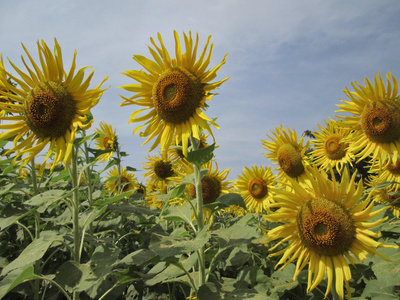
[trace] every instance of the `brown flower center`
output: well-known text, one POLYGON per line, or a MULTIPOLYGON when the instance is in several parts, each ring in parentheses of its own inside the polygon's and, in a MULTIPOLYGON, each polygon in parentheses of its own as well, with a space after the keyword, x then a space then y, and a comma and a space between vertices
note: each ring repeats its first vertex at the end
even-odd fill
POLYGON ((57 138, 65 135, 65 134, 71 125, 76 113, 76 103, 67 89, 57 82, 49 81, 48 82, 40 83, 32 90, 28 96, 24 107, 26 122, 29 128, 38 136, 42 138, 57 138))
POLYGON ((265 196, 267 195, 268 191, 266 183, 261 179, 257 178, 253 178, 250 182, 249 184, 249 188, 248 189, 253 198, 257 199, 261 199, 265 196))
POLYGON ((124 176, 121 176, 120 180, 122 188, 122 192, 124 192, 129 191, 132 187, 132 186, 129 179, 124 176))
POLYGON ((297 226, 300 237, 305 246, 316 253, 322 255, 333 256, 344 253, 350 249, 355 236, 355 227, 353 221, 345 208, 341 204, 325 199, 314 199, 314 200, 307 202, 301 207, 297 216, 297 226))
POLYGON ((395 165, 394 163, 393 165, 393 161, 389 163, 386 167, 386 168, 391 174, 396 175, 400 175, 400 161, 398 158, 395 165))
POLYGON ((154 106, 158 114, 164 121, 176 124, 184 123, 186 121, 195 114, 197 108, 199 108, 204 95, 203 85, 199 79, 188 71, 182 68, 174 68, 162 74, 154 85, 152 93, 154 106))
MULTIPOLYGON (((202 187, 203 203, 206 204, 210 204, 214 202, 220 196, 222 188, 221 183, 218 178, 211 176, 206 175, 202 178, 201 183, 202 187)), ((191 184, 189 192, 191 198, 195 198, 196 197, 196 193, 195 186, 191 184)))
POLYGON ((103 139, 103 145, 104 149, 112 149, 113 147, 113 139, 109 136, 104 136, 103 139))
POLYGON ((301 175, 305 172, 304 167, 302 161, 301 153, 297 147, 292 144, 288 143, 281 146, 277 152, 278 156, 278 162, 285 174, 292 178, 295 178, 301 175))
POLYGON ((324 144, 325 153, 328 158, 332 160, 339 160, 346 156, 346 144, 340 142, 342 136, 338 135, 330 135, 326 140, 324 144))
POLYGON ((157 177, 163 180, 164 180, 174 175, 174 170, 173 172, 172 166, 170 162, 166 162, 162 160, 160 160, 156 162, 155 161, 153 170, 157 177))
POLYGON ((364 132, 371 141, 377 143, 390 143, 395 141, 400 138, 400 110, 399 106, 396 102, 390 101, 376 101, 370 103, 365 106, 363 111, 361 115, 361 126, 364 132))

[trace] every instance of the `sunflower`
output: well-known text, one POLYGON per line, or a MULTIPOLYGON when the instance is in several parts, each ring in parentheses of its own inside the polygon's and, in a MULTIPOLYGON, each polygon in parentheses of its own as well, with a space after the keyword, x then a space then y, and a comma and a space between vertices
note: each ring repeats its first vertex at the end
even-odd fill
POLYGON ((118 169, 115 165, 114 168, 109 172, 104 184, 104 187, 108 193, 112 193, 116 195, 123 192, 132 191, 133 194, 139 187, 137 183, 137 179, 135 178, 135 174, 123 168, 121 170, 121 175, 118 169))
POLYGON ((341 173, 344 167, 348 162, 351 166, 354 157, 353 153, 348 148, 350 144, 342 141, 347 138, 352 131, 338 127, 337 122, 331 119, 327 121, 325 119, 325 127, 318 124, 319 131, 315 131, 313 134, 315 138, 312 142, 314 145, 312 154, 314 159, 313 162, 316 166, 323 168, 325 171, 335 167, 338 172, 341 173))
POLYGON ((336 112, 349 112, 353 116, 340 116, 343 120, 339 125, 355 131, 349 150, 355 154, 361 160, 370 156, 375 160, 391 162, 392 160, 396 163, 400 146, 400 104, 397 97, 398 87, 397 81, 391 73, 387 73, 387 82, 386 86, 379 73, 374 78, 374 85, 366 78, 364 87, 356 82, 351 84, 355 91, 351 91, 347 88, 344 92, 349 97, 351 101, 340 100, 345 103, 337 106, 342 109, 336 112))
POLYGON ((400 185, 399 181, 393 182, 385 180, 381 173, 376 175, 372 176, 367 184, 373 188, 371 192, 373 195, 373 200, 378 203, 384 204, 389 206, 392 212, 395 217, 400 218, 400 203, 396 200, 400 200, 400 185))
POLYGON ((6 91, 0 91, 0 95, 9 99, 14 103, 6 103, 0 102, 0 109, 10 114, 0 118, 9 124, 1 124, 0 129, 7 130, 0 134, 0 139, 6 139, 14 137, 14 147, 4 154, 17 153, 14 162, 22 162, 22 166, 26 165, 48 145, 48 150, 43 163, 55 152, 52 169, 59 163, 64 162, 66 168, 69 164, 71 159, 73 144, 78 128, 87 129, 91 127, 92 122, 87 120, 90 109, 96 105, 104 91, 100 87, 107 77, 95 89, 87 90, 95 71, 91 72, 87 79, 83 81, 84 72, 86 68, 82 68, 74 76, 76 51, 75 51, 71 67, 67 74, 64 70, 61 49, 55 38, 54 55, 43 40, 37 43, 41 69, 34 61, 24 45, 22 45, 33 67, 33 71, 22 58, 28 73, 24 73, 11 62, 10 63, 22 79, 18 79, 6 71, 6 75, 18 84, 20 88, 15 87, 2 76, 0 77, 1 85, 6 86, 6 91), (23 154, 28 154, 25 158, 18 160, 23 154))
POLYGON ((369 229, 382 223, 386 218, 376 220, 372 222, 367 222, 381 213, 387 207, 373 211, 374 203, 371 199, 371 194, 362 201, 358 201, 364 196, 364 188, 361 182, 356 187, 355 174, 350 179, 347 171, 343 172, 342 179, 339 185, 334 176, 332 181, 315 169, 311 169, 307 173, 311 188, 306 189, 293 179, 289 180, 293 188, 292 192, 280 190, 274 198, 277 203, 272 205, 280 208, 274 212, 264 217, 267 221, 276 222, 287 222, 266 232, 266 243, 283 238, 271 250, 275 249, 285 242, 290 242, 287 247, 269 256, 283 255, 275 267, 283 264, 282 269, 297 258, 296 269, 292 279, 296 279, 302 269, 309 263, 308 272, 308 293, 315 288, 327 274, 327 289, 324 297, 328 295, 333 283, 333 278, 336 278, 335 289, 342 300, 344 297, 343 282, 350 297, 350 288, 348 282, 351 278, 351 273, 346 257, 354 266, 356 262, 354 257, 361 262, 366 258, 367 254, 378 255, 387 260, 387 258, 378 253, 375 249, 381 247, 389 248, 398 247, 386 245, 373 239, 380 237, 380 233, 375 233, 369 229))
POLYGON ((99 123, 100 129, 93 130, 101 136, 97 138, 96 137, 95 142, 96 148, 101 150, 108 151, 96 157, 98 158, 96 159, 101 162, 106 162, 112 157, 113 153, 114 152, 110 150, 116 150, 118 146, 117 142, 116 129, 113 130, 112 126, 103 121, 99 123))
POLYGON ((265 166, 260 166, 252 165, 251 168, 245 167, 242 172, 234 183, 234 187, 238 190, 243 199, 246 204, 247 209, 251 212, 259 213, 265 211, 263 210, 269 211, 269 205, 273 202, 272 197, 275 192, 275 187, 276 181, 271 169, 265 166))
POLYGON ((147 161, 143 163, 143 169, 148 171, 142 175, 147 179, 148 182, 151 182, 161 190, 159 191, 164 191, 170 181, 172 177, 176 175, 176 171, 175 166, 168 154, 167 154, 166 158, 160 151, 159 155, 153 155, 155 156, 148 155, 147 161))
POLYGON ((271 152, 262 154, 275 164, 279 165, 279 172, 278 176, 282 181, 286 181, 289 178, 293 178, 302 181, 305 177, 306 174, 305 167, 308 163, 305 156, 305 152, 308 146, 309 142, 304 145, 303 137, 298 139, 296 132, 293 127, 293 132, 288 128, 286 132, 283 126, 281 126, 275 130, 271 130, 275 137, 275 138, 267 135, 272 141, 261 140, 262 147, 271 152))
POLYGON ((197 34, 194 43, 190 31, 188 37, 184 32, 185 53, 181 54, 181 44, 178 34, 174 30, 176 59, 171 59, 160 34, 157 35, 161 46, 157 46, 152 37, 150 40, 155 49, 148 47, 154 61, 139 55, 134 55, 133 59, 139 63, 146 71, 129 70, 123 74, 135 80, 139 83, 120 86, 127 91, 137 93, 130 98, 121 96, 124 100, 120 106, 137 105, 145 107, 133 113, 128 122, 147 122, 133 130, 133 135, 146 125, 145 130, 139 134, 143 137, 148 137, 144 144, 155 138, 154 145, 148 150, 150 151, 160 144, 161 150, 168 149, 174 136, 176 145, 182 144, 182 149, 185 156, 187 155, 188 142, 190 135, 200 140, 199 126, 212 134, 209 123, 218 128, 216 124, 203 113, 208 105, 204 102, 211 99, 213 95, 211 91, 217 88, 229 78, 210 83, 216 76, 217 72, 225 62, 226 54, 221 63, 211 70, 207 69, 210 62, 213 45, 212 44, 206 57, 207 50, 211 37, 210 35, 200 56, 196 61, 197 50, 199 39, 197 34), (142 112, 147 113, 139 117, 142 112))

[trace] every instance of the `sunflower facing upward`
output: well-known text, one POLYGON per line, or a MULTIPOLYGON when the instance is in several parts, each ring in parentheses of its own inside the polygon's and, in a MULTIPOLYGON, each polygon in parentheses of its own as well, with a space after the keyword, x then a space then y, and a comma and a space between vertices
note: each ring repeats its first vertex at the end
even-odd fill
POLYGON ((181 54, 181 44, 178 34, 174 30, 176 59, 171 59, 160 34, 157 35, 161 46, 157 46, 152 37, 150 40, 155 49, 148 47, 154 61, 139 55, 134 55, 133 59, 139 63, 146 71, 129 70, 123 74, 135 80, 139 83, 120 86, 127 91, 137 93, 129 98, 121 96, 124 100, 120 106, 133 105, 138 105, 145 108, 135 111, 131 116, 128 122, 147 122, 133 130, 133 135, 143 127, 146 126, 139 136, 148 137, 144 144, 154 138, 154 143, 149 151, 160 145, 162 150, 168 149, 175 135, 176 145, 182 144, 183 152, 187 156, 188 141, 191 135, 200 140, 199 126, 212 134, 209 123, 218 128, 216 124, 204 114, 203 110, 207 107, 206 100, 211 100, 213 95, 211 91, 217 88, 229 78, 210 83, 216 76, 217 72, 225 62, 226 54, 221 63, 211 70, 207 69, 210 62, 213 45, 211 44, 208 54, 206 55, 211 36, 207 40, 206 44, 199 58, 197 59, 198 38, 193 42, 190 31, 188 36, 184 34, 185 53, 181 54), (146 115, 138 116, 145 111, 146 115))
POLYGON ((308 264, 308 292, 314 289, 327 274, 327 289, 324 297, 328 296, 333 283, 340 298, 344 298, 343 282, 346 286, 347 291, 350 297, 350 289, 348 281, 352 278, 347 260, 354 265, 356 264, 354 257, 362 262, 368 254, 378 255, 387 260, 387 258, 378 253, 375 249, 379 247, 392 248, 398 247, 386 245, 373 239, 380 237, 380 233, 375 233, 369 229, 382 223, 386 218, 376 220, 372 222, 367 222, 381 213, 386 207, 373 211, 374 203, 371 199, 371 193, 364 201, 359 201, 364 194, 364 188, 361 181, 356 187, 355 178, 356 174, 349 178, 348 172, 343 172, 342 181, 338 185, 332 172, 332 181, 315 169, 311 169, 306 173, 311 185, 307 188, 302 187, 299 183, 292 179, 289 180, 293 188, 292 192, 279 190, 274 198, 277 203, 270 205, 279 207, 278 211, 263 217, 270 222, 284 222, 286 223, 266 232, 266 242, 268 243, 277 239, 282 239, 269 250, 273 250, 285 242, 290 242, 287 247, 269 256, 275 256, 283 254, 282 258, 278 261, 277 266, 282 265, 281 270, 297 258, 296 269, 292 279, 296 279, 302 269, 308 264))
POLYGON ((4 76, 0 76, 1 84, 6 87, 6 91, 0 90, 0 95, 13 101, 15 103, 8 103, 0 102, 0 109, 9 114, 0 118, 7 123, 0 124, 0 128, 7 131, 0 133, 0 140, 14 137, 14 147, 4 154, 14 153, 18 154, 13 162, 22 162, 22 166, 26 165, 49 144, 49 148, 42 164, 44 166, 48 158, 55 153, 51 170, 62 161, 68 167, 71 159, 73 144, 78 128, 87 129, 91 127, 92 122, 87 122, 90 109, 96 105, 105 90, 99 88, 107 78, 105 78, 96 88, 88 90, 94 71, 91 72, 87 79, 83 80, 85 68, 80 69, 74 76, 76 51, 75 51, 71 67, 67 74, 64 69, 60 46, 55 39, 54 55, 43 40, 37 43, 41 69, 35 62, 23 44, 22 45, 34 69, 29 67, 23 58, 22 59, 28 73, 24 73, 11 62, 10 63, 21 78, 14 77, 10 72, 4 71, 20 88, 15 87, 6 80, 4 76), (18 160, 24 154, 28 154, 25 158, 18 160))
POLYGON ((373 160, 378 160, 382 163, 386 162, 397 161, 400 147, 400 104, 398 101, 398 85, 397 81, 391 73, 388 73, 386 86, 379 73, 374 79, 374 85, 367 79, 365 79, 365 88, 356 82, 351 84, 355 91, 344 90, 345 94, 349 97, 351 101, 340 100, 345 103, 337 106, 342 109, 337 112, 346 112, 352 114, 352 116, 340 116, 343 121, 339 125, 355 131, 350 147, 350 151, 357 154, 360 160, 364 159, 371 156, 373 160), (390 80, 392 78, 393 85, 390 80))

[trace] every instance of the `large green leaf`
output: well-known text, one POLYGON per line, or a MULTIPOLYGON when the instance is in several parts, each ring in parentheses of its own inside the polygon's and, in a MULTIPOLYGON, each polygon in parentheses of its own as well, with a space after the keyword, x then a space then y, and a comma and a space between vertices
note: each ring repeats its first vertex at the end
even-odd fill
POLYGON ((59 235, 53 231, 42 231, 40 237, 41 238, 36 239, 25 248, 19 256, 5 267, 3 269, 1 274, 4 275, 8 273, 13 270, 20 268, 24 268, 29 265, 42 258, 45 253, 50 246, 59 235))
POLYGON ((46 191, 35 196, 28 200, 23 203, 26 205, 33 206, 37 207, 37 211, 41 213, 45 211, 48 206, 59 200, 63 198, 67 193, 65 190, 59 190, 55 189, 55 190, 46 191))
POLYGON ((243 244, 247 244, 251 242, 255 238, 259 236, 259 233, 257 227, 247 224, 247 222, 252 216, 250 215, 246 215, 238 222, 231 226, 217 230, 212 232, 213 236, 217 238, 220 248, 225 248, 237 246, 243 244))
POLYGON ((19 285, 27 281, 34 280, 39 278, 39 276, 34 273, 34 268, 32 264, 24 269, 22 268, 14 270, 8 273, 3 280, 0 281, 0 299, 1 299, 9 292, 14 288, 19 285))
POLYGON ((189 151, 186 158, 187 161, 198 166, 198 168, 199 168, 206 163, 212 159, 215 146, 215 144, 213 144, 209 146, 208 147, 199 149, 194 151, 189 151))
POLYGON ((194 252, 202 247, 207 243, 210 238, 210 234, 205 226, 204 229, 193 239, 186 239, 182 238, 165 236, 156 234, 153 234, 150 242, 149 249, 155 253, 160 256, 161 259, 182 254, 194 252))
POLYGON ((111 272, 113 265, 119 262, 118 257, 120 250, 115 246, 108 244, 102 244, 96 248, 92 256, 91 260, 84 264, 80 264, 73 261, 68 261, 62 265, 61 265, 56 274, 55 281, 68 291, 70 292, 77 291, 85 291, 90 290, 93 286, 106 278, 111 272))
POLYGON ((8 203, 4 208, 1 213, 0 218, 0 231, 5 229, 20 219, 34 212, 34 210, 29 210, 24 207, 24 206, 12 203, 8 203))

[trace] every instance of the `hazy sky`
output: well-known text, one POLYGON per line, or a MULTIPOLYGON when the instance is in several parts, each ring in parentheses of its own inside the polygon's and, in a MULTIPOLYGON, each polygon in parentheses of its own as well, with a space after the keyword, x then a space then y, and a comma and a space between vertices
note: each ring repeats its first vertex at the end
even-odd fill
MULTIPOLYGON (((131 135, 137 123, 127 123, 136 106, 119 107, 122 100, 119 94, 130 97, 134 95, 116 87, 135 82, 120 73, 126 70, 139 69, 139 65, 132 59, 133 53, 151 57, 147 47, 150 43, 150 37, 156 37, 159 31, 170 53, 174 55, 173 29, 182 37, 182 32, 198 32, 202 46, 210 34, 214 49, 210 66, 216 66, 228 52, 226 64, 219 71, 217 80, 231 76, 217 91, 218 95, 214 96, 206 115, 212 118, 217 117, 220 128, 213 131, 219 148, 215 152, 220 169, 231 169, 228 179, 235 179, 245 166, 270 164, 262 154, 266 152, 261 146, 261 139, 266 139, 271 130, 281 125, 292 128, 300 135, 307 129, 313 130, 326 119, 333 116, 341 99, 346 99, 343 89, 350 87, 353 80, 363 84, 365 77, 372 79, 375 73, 379 72, 384 76, 389 71, 400 80, 400 1, 395 0, 331 1, 250 0, 246 1, 192 0, 78 1, 72 0, 3 1, 0 21, 1 53, 24 70, 20 57, 23 53, 22 42, 37 59, 36 41, 44 39, 50 48, 54 47, 54 37, 58 40, 63 52, 64 63, 69 69, 74 49, 77 49, 77 68, 91 66, 97 70, 91 84, 94 88, 106 75, 110 77, 104 86, 109 86, 98 105, 92 111, 95 118, 94 129, 101 120, 116 126, 122 150, 130 154, 123 160, 123 165, 141 169, 151 143, 140 146, 146 139, 131 135)), ((6 69, 10 70, 9 63, 5 62, 6 69)))

